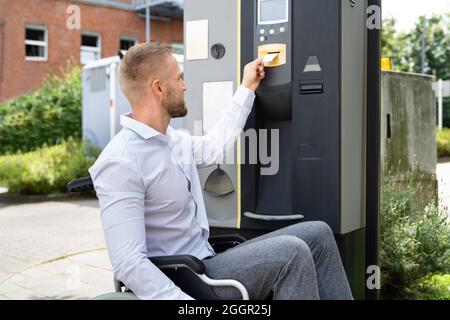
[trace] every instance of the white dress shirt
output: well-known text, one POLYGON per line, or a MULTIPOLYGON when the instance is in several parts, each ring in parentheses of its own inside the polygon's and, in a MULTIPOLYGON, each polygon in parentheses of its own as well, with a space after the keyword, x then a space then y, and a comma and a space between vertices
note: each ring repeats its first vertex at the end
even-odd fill
POLYGON ((89 170, 99 201, 103 228, 109 256, 116 279, 121 281, 140 299, 192 299, 179 288, 150 261, 147 257, 186 254, 202 259, 216 254, 209 243, 209 227, 197 167, 205 167, 221 161, 226 147, 234 143, 244 126, 252 107, 255 96, 254 92, 240 85, 234 96, 231 105, 225 109, 219 122, 205 135, 201 137, 192 136, 185 132, 175 130, 169 126, 165 136, 148 126, 131 118, 129 114, 121 116, 122 129, 107 146, 95 163, 89 170))

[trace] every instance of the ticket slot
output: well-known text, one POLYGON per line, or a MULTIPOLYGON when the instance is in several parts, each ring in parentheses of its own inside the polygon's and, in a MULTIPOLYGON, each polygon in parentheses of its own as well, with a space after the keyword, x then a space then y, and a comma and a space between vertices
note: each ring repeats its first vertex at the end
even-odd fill
POLYGON ((281 66, 286 64, 286 56, 287 48, 286 44, 269 44, 263 45, 258 47, 258 57, 263 59, 265 67, 276 67, 281 66))

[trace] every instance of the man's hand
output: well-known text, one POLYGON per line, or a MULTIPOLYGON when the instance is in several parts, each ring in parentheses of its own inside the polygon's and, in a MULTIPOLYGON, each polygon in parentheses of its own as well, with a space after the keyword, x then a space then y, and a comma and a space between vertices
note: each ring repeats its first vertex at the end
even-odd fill
POLYGON ((242 85, 253 91, 256 91, 260 84, 261 80, 263 80, 265 76, 263 58, 259 58, 254 61, 247 64, 244 69, 244 73, 242 83, 242 85))

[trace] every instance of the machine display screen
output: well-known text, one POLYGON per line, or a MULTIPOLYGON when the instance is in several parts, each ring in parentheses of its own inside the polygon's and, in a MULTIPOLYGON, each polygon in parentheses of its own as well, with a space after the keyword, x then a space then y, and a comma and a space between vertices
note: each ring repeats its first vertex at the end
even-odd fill
POLYGON ((259 18, 258 20, 260 25, 264 24, 283 23, 288 21, 288 0, 259 0, 258 13, 259 18))

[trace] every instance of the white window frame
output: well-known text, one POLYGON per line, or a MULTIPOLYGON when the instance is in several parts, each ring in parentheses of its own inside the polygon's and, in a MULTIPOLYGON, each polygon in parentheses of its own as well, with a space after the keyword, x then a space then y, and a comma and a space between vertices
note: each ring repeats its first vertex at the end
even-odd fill
POLYGON ((25 60, 28 61, 48 61, 48 30, 46 26, 40 25, 31 24, 27 24, 25 28, 25 38, 24 42, 25 46, 25 60), (26 51, 26 46, 28 45, 36 46, 43 47, 44 47, 44 57, 28 57, 26 51), (26 31, 29 29, 43 31, 44 31, 44 41, 28 40, 26 37, 26 31))
MULTIPOLYGON (((101 53, 102 44, 101 41, 101 36, 99 33, 93 32, 87 32, 83 31, 82 33, 81 31, 81 37, 84 36, 88 36, 97 37, 98 41, 97 42, 97 47, 85 46, 81 45, 80 48, 80 63, 82 63, 81 59, 82 54, 81 56, 82 51, 94 52, 98 53, 98 58, 97 60, 102 58, 101 53)), ((82 37, 81 40, 82 42, 82 37)))
POLYGON ((120 47, 120 43, 122 40, 127 41, 134 41, 134 45, 138 44, 139 42, 138 43, 138 39, 137 37, 125 36, 121 36, 119 40, 119 50, 123 50, 120 47))

